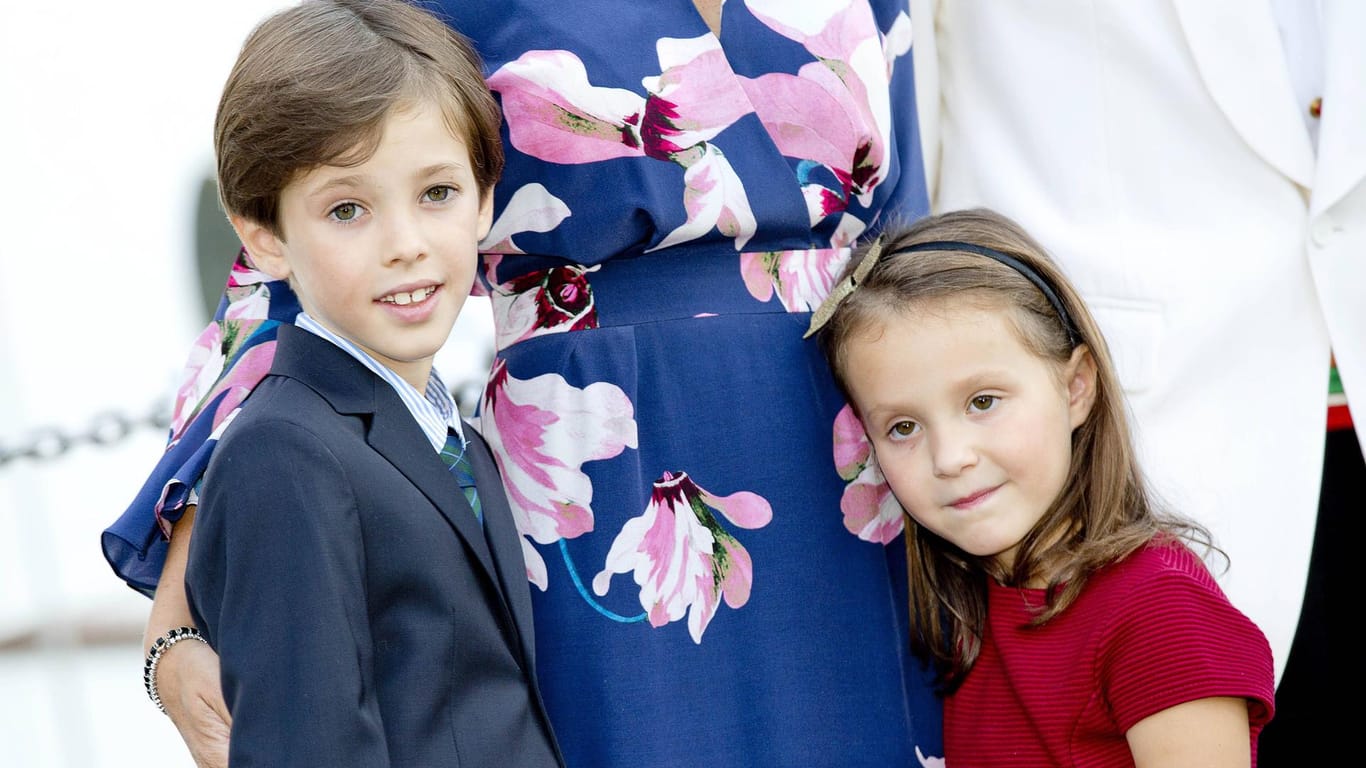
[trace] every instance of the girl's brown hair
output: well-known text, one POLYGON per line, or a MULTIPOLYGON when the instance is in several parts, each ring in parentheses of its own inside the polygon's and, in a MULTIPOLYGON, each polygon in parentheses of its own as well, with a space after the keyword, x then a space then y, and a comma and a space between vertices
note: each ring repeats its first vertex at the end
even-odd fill
POLYGON ((503 167, 499 108, 484 80, 481 60, 466 38, 428 11, 402 0, 306 0, 266 18, 248 35, 221 95, 215 125, 215 146, 220 197, 226 211, 255 221, 282 238, 277 211, 282 190, 298 174, 323 165, 352 165, 364 162, 377 148, 384 120, 392 111, 429 99, 441 107, 450 131, 466 144, 482 194, 490 193, 503 167))
MULTIPOLYGON (((1160 535, 1183 539, 1208 552, 1217 551, 1204 527, 1163 510, 1144 482, 1132 444, 1125 402, 1106 343, 1085 302, 1043 248, 1015 222, 991 210, 979 208, 930 216, 908 227, 891 226, 881 237, 881 256, 854 289, 835 308, 818 339, 838 384, 848 399, 847 348, 852 337, 878 332, 886 319, 952 296, 1009 310, 1024 346, 1061 372, 1078 346, 1085 345, 1095 360, 1097 372, 1095 401, 1087 419, 1072 433, 1072 462, 1061 494, 1022 542, 1012 570, 1002 570, 989 558, 972 556, 905 516, 913 650, 933 662, 942 691, 954 691, 976 661, 985 624, 988 578, 1005 585, 1023 586, 1034 578, 1047 577, 1046 602, 1032 623, 1043 624, 1074 602, 1095 570, 1121 559, 1160 535), (901 253, 914 245, 942 241, 967 243, 992 249, 1018 259, 1051 287, 1072 322, 1072 330, 1038 287, 1016 269, 982 255, 941 249, 901 253)), ((855 254, 840 280, 850 277, 870 249, 866 245, 855 254)))

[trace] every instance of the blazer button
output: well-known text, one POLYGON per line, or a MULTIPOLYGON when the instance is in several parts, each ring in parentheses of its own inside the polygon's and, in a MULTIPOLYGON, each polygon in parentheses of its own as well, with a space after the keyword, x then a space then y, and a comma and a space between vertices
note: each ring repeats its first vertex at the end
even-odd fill
POLYGON ((1314 244, 1320 247, 1326 247, 1341 231, 1341 227, 1329 214, 1322 214, 1312 223, 1310 236, 1314 244))

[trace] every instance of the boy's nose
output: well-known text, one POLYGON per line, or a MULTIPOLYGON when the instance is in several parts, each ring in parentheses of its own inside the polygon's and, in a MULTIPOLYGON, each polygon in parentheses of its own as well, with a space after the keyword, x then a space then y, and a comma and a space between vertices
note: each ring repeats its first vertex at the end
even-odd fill
POLYGON ((419 223, 412 216, 402 215, 394 215, 389 218, 384 234, 386 241, 383 247, 387 262, 412 261, 422 258, 426 252, 426 241, 419 223))

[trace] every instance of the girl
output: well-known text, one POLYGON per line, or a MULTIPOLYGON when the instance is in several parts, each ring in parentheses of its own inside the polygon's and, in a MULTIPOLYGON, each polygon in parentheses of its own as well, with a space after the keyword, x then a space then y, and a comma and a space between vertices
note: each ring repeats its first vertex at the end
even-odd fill
POLYGON ((875 464, 911 521, 906 530, 914 649, 933 663, 945 701, 945 759, 949 766, 1038 765, 1255 765, 1256 736, 1273 715, 1273 672, 1269 646, 1259 629, 1230 603, 1190 544, 1216 552, 1204 528, 1161 510, 1142 482, 1107 346, 1086 305, 1039 245, 1015 223, 992 211, 977 209, 930 217, 907 229, 890 230, 854 259, 810 324, 869 441, 864 464, 875 464))

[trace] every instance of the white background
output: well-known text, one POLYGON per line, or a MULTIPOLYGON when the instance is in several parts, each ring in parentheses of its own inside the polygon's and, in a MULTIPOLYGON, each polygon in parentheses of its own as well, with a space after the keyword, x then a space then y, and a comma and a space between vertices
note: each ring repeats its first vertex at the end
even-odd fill
MULTIPOLYGON (((212 121, 221 85, 249 28, 284 0, 70 2, 7 4, 0 19, 0 297, 0 446, 25 445, 42 427, 81 433, 107 410, 139 416, 170 399, 190 345, 204 324, 195 257, 194 218, 201 181, 212 173, 212 121)), ((140 636, 149 602, 114 576, 99 550, 100 533, 127 505, 164 447, 164 433, 146 428, 110 447, 83 445, 55 459, 38 462, 22 459, 0 464, 0 766, 107 768, 193 765, 174 728, 148 701, 142 688, 140 636)), ((482 375, 492 331, 486 302, 471 302, 436 364, 450 384, 482 375)), ((225 278, 233 253, 225 251, 218 280, 225 278)))

